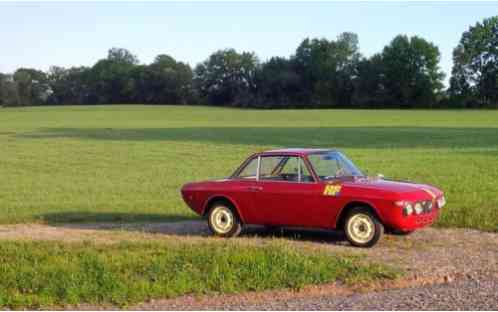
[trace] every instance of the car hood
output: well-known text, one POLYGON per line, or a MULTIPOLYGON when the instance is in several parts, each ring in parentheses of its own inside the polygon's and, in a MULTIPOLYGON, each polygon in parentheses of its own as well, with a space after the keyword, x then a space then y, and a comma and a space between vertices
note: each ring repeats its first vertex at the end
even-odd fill
POLYGON ((425 184, 421 184, 403 181, 399 181, 386 179, 374 178, 366 177, 368 178, 357 178, 351 181, 344 183, 353 187, 360 187, 364 189, 400 194, 413 193, 418 193, 428 195, 431 197, 439 197, 442 193, 440 190, 433 186, 425 184))

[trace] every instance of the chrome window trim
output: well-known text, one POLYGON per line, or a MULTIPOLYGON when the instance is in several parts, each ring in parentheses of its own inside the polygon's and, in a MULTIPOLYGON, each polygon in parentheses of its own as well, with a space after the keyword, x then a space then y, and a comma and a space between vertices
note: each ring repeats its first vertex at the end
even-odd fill
POLYGON ((260 179, 260 171, 261 161, 261 157, 262 156, 258 155, 257 163, 256 176, 256 181, 259 181, 260 179))
POLYGON ((264 180, 259 180, 259 182, 264 183, 270 183, 268 182, 275 183, 285 183, 302 184, 316 184, 316 182, 315 181, 311 182, 298 182, 294 181, 276 180, 266 180, 262 179, 264 180))
POLYGON ((302 160, 301 157, 298 157, 298 182, 300 183, 302 182, 301 173, 301 164, 302 160))

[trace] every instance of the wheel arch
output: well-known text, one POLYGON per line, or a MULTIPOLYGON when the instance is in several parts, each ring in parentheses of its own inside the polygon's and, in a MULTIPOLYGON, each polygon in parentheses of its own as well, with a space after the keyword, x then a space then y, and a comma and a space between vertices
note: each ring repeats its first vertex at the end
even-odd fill
POLYGON ((205 217, 209 211, 210 208, 213 203, 218 202, 224 202, 229 205, 234 209, 240 220, 240 222, 245 223, 239 207, 236 202, 233 198, 227 195, 221 194, 217 194, 209 197, 206 201, 203 207, 202 216, 205 217))
POLYGON ((349 202, 343 207, 339 213, 337 219, 336 217, 335 228, 338 229, 342 229, 344 226, 346 219, 347 216, 349 212, 352 209, 356 207, 362 207, 366 209, 375 215, 381 223, 384 223, 377 209, 373 204, 368 201, 362 200, 354 200, 349 202))

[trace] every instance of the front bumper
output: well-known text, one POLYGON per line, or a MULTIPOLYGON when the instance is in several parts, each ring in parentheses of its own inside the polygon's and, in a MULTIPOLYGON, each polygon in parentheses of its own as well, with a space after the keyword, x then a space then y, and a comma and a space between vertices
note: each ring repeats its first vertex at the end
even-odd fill
POLYGON ((422 228, 428 226, 432 224, 436 221, 439 216, 440 212, 440 208, 435 208, 429 212, 425 212, 421 214, 413 214, 406 216, 401 212, 392 217, 389 223, 389 226, 394 229, 402 231, 411 231, 422 228))
POLYGON ((402 230, 407 231, 413 231, 413 230, 428 226, 434 223, 437 219, 439 215, 439 209, 435 209, 433 212, 419 215, 414 215, 403 217, 404 218, 401 223, 397 226, 402 230))

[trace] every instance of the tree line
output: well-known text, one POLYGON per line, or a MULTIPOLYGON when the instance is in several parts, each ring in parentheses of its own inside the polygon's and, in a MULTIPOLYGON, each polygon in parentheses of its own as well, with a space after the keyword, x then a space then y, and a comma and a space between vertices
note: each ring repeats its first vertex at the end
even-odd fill
POLYGON ((254 52, 240 52, 230 49, 216 51, 194 68, 167 55, 158 55, 150 65, 141 64, 135 55, 123 48, 111 48, 106 58, 100 60, 91 67, 77 67, 65 68, 54 66, 46 72, 30 68, 20 68, 12 74, 0 74, 0 104, 4 106, 118 104, 142 103, 147 104, 199 104, 223 106, 269 108, 434 108, 442 107, 457 108, 498 108, 498 15, 476 23, 463 33, 459 43, 453 52, 453 65, 449 88, 445 89, 443 83, 445 75, 439 66, 440 52, 436 45, 418 36, 398 35, 379 52, 368 58, 360 53, 358 35, 348 32, 342 33, 334 40, 311 38, 304 39, 291 57, 273 57, 264 62, 260 61, 254 52))

